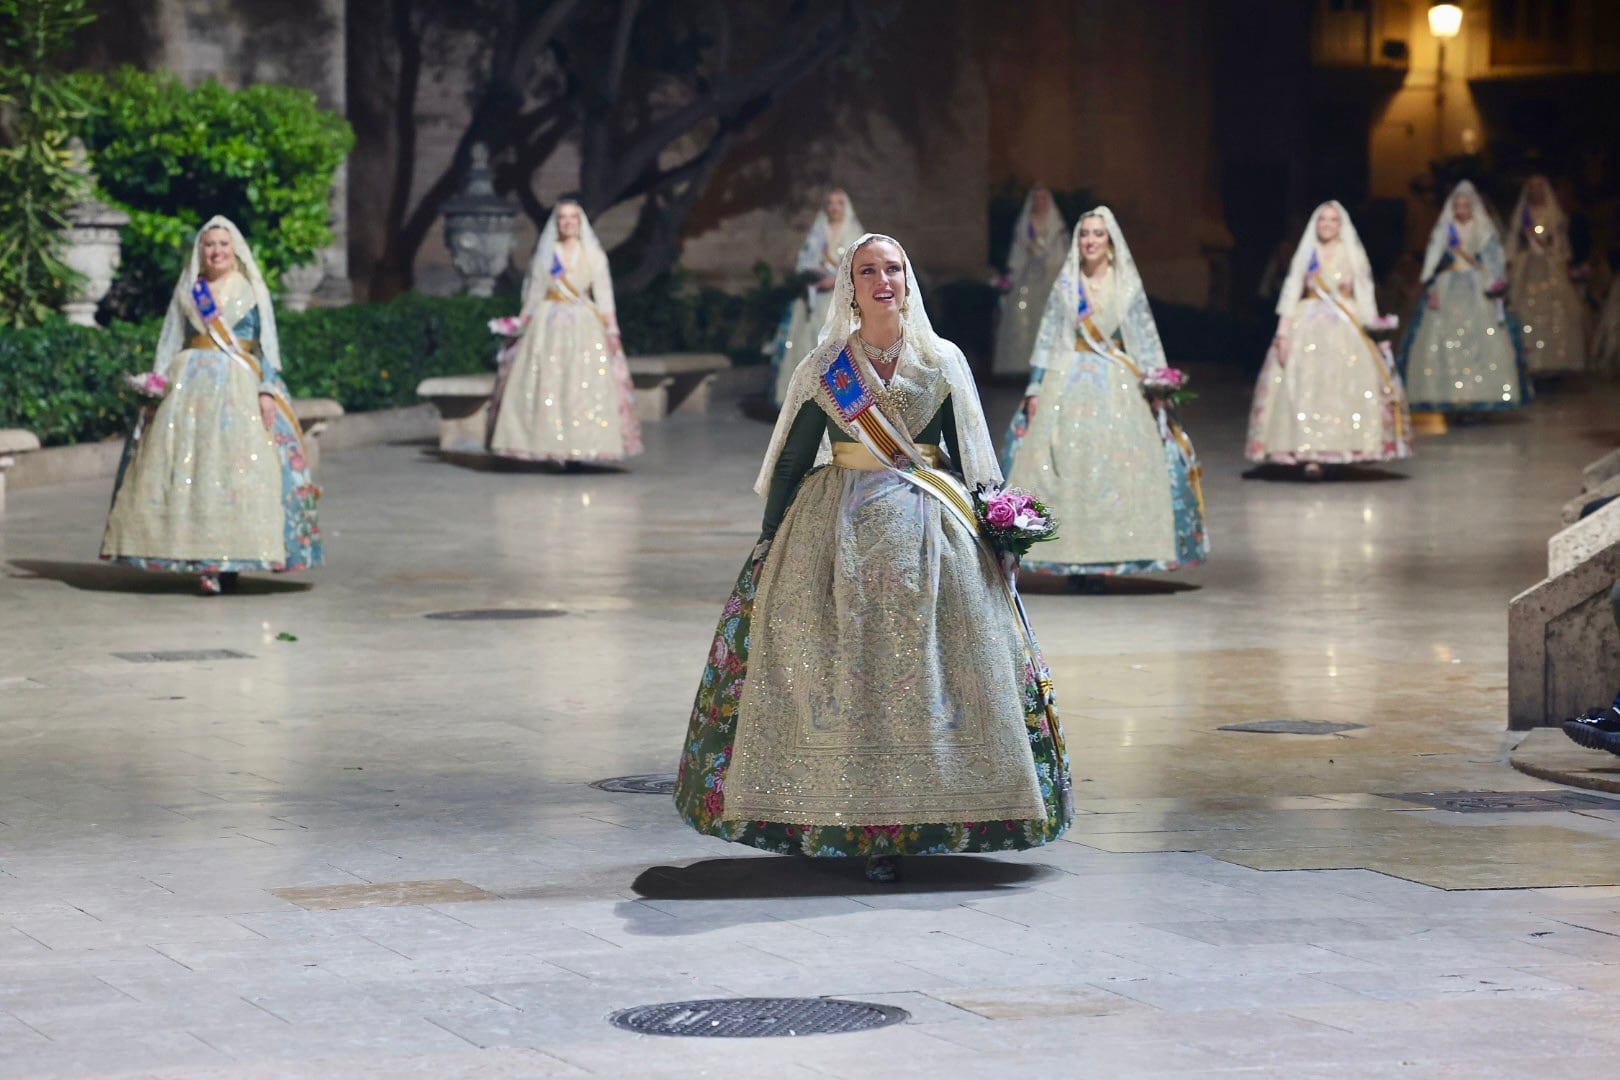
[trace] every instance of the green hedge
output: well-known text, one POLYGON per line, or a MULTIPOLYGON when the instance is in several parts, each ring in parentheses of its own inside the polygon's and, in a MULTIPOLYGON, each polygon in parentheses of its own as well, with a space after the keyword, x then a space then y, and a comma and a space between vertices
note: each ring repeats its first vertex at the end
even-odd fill
MULTIPOLYGON (((416 404, 415 387, 425 377, 492 371, 498 341, 487 329, 488 320, 518 311, 515 295, 483 299, 405 294, 387 303, 277 314, 287 381, 295 397, 331 397, 353 412, 416 404)), ((59 320, 33 329, 0 331, 0 426, 32 429, 47 445, 91 441, 127 431, 139 403, 121 376, 150 368, 162 321, 115 322, 105 329, 80 328, 59 320)), ((738 297, 695 284, 679 274, 663 276, 645 290, 621 298, 619 315, 629 349, 636 353, 701 351, 726 353, 741 363, 758 362, 792 290, 770 285, 767 272, 758 288, 738 297)))
MULTIPOLYGON (((491 370, 497 342, 485 325, 490 318, 513 311, 512 299, 439 298, 408 294, 389 303, 281 314, 278 318, 287 384, 296 397, 334 397, 350 412, 416 404, 415 386, 425 377, 491 370)), ((53 445, 90 441, 127 432, 140 400, 124 384, 123 375, 149 369, 161 328, 161 319, 134 323, 117 322, 104 329, 82 328, 59 320, 33 329, 0 331, 0 427, 24 427, 53 445)))

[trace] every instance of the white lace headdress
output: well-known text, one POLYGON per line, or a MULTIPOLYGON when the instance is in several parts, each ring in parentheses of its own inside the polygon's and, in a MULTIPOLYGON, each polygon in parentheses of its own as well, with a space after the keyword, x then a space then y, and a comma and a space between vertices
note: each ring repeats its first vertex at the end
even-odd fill
POLYGON ((822 377, 860 325, 854 306, 853 258, 861 248, 874 241, 885 240, 901 250, 905 266, 906 296, 901 317, 907 352, 925 367, 937 368, 950 386, 961 461, 956 462, 970 488, 980 483, 1000 483, 1002 477, 974 379, 963 353, 957 346, 937 335, 927 314, 911 262, 898 241, 882 234, 864 233, 847 248, 840 263, 832 299, 815 347, 799 362, 795 370, 754 489, 761 495, 768 494, 772 473, 800 408, 815 398, 822 377))
POLYGON ((1549 255, 1567 262, 1571 256, 1568 239, 1568 223, 1562 207, 1547 178, 1538 174, 1527 179, 1521 188, 1511 219, 1507 224, 1506 253, 1509 261, 1525 248, 1524 223, 1529 204, 1529 191, 1533 182, 1539 178, 1546 186, 1546 199, 1537 208, 1538 220, 1534 223, 1544 229, 1547 240, 1546 245, 1549 255))
POLYGON ((824 272, 823 252, 830 249, 836 257, 841 258, 855 238, 862 236, 864 231, 848 193, 840 188, 833 188, 828 194, 839 193, 844 195, 845 205, 844 216, 836 227, 831 223, 826 211, 826 201, 819 207, 799 252, 796 269, 801 273, 824 272))
POLYGON ((571 279, 581 286, 590 285, 595 306, 605 314, 613 314, 615 307, 606 255, 583 208, 572 199, 562 199, 555 205, 539 235, 536 246, 525 276, 522 292, 523 310, 529 313, 533 304, 543 299, 550 286, 551 267, 557 254, 558 212, 566 205, 578 209, 580 221, 579 240, 587 261, 575 267, 571 279), (541 287, 534 292, 537 281, 541 287))
POLYGON ((1027 193, 1014 225, 1008 258, 1008 273, 1017 276, 1028 257, 1025 241, 1029 238, 1032 222, 1035 236, 1044 246, 1056 243, 1067 230, 1067 225, 1055 201, 1049 201, 1049 208, 1044 222, 1036 221, 1032 210, 1036 192, 1047 191, 1050 200, 1050 192, 1042 185, 1036 184, 1027 193))
POLYGON ((259 354, 272 370, 281 370, 281 358, 276 320, 266 283, 247 242, 235 224, 224 216, 214 215, 199 229, 194 239, 187 265, 178 278, 160 335, 153 370, 163 374, 175 354, 182 349, 191 332, 202 333, 204 328, 191 293, 200 273, 202 239, 210 230, 223 229, 230 235, 239 270, 251 287, 258 310, 260 323, 258 334, 259 354))
POLYGON ((1033 367, 1049 367, 1055 354, 1073 350, 1078 306, 1083 277, 1080 243, 1081 229, 1088 218, 1102 218, 1113 247, 1114 301, 1120 316, 1120 326, 1126 352, 1141 370, 1165 366, 1165 355, 1139 271, 1116 218, 1109 207, 1099 206, 1083 213, 1074 227, 1067 257, 1049 298, 1031 362, 1033 367))
POLYGON ((1336 199, 1321 203, 1312 213, 1296 249, 1276 307, 1276 312, 1281 319, 1291 319, 1299 303, 1311 258, 1317 247, 1317 221, 1322 211, 1330 206, 1338 211, 1341 223, 1339 241, 1342 251, 1350 258, 1354 289, 1351 305, 1358 320, 1365 326, 1373 325, 1378 319, 1370 262, 1348 213, 1336 199))
POLYGON ((1432 278, 1448 246, 1450 227, 1456 226, 1463 249, 1472 257, 1477 257, 1492 238, 1499 238, 1494 221, 1482 197, 1470 181, 1462 180, 1449 194, 1429 238, 1420 278, 1426 282, 1432 278), (1466 223, 1457 222, 1455 214, 1455 203, 1459 195, 1469 195, 1474 208, 1471 220, 1466 223))

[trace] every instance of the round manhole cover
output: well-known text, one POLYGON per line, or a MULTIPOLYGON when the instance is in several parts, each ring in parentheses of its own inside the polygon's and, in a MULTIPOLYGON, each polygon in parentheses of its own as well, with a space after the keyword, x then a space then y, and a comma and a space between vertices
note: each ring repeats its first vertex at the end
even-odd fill
POLYGON ((676 782, 676 776, 672 774, 643 774, 639 775, 609 778, 593 782, 589 785, 599 790, 622 793, 668 795, 673 794, 676 782))
POLYGON ((1330 722, 1310 720, 1268 720, 1220 726, 1219 730, 1224 731, 1267 733, 1282 733, 1312 735, 1327 735, 1365 728, 1363 724, 1330 722))
POLYGON ((559 617, 565 615, 565 611, 554 609, 474 609, 434 612, 423 615, 426 619, 452 621, 509 621, 559 617))
POLYGON ((902 1023, 910 1015, 899 1007, 828 998, 742 998, 698 1000, 637 1007, 613 1013, 609 1019, 615 1026, 638 1033, 654 1035, 723 1038, 784 1037, 861 1031, 902 1023))

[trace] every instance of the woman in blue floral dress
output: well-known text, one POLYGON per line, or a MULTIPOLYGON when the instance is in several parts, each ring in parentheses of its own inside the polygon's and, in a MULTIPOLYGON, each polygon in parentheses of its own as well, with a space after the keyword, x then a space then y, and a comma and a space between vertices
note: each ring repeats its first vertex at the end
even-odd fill
POLYGON ((279 337, 267 287, 245 240, 232 221, 217 215, 199 229, 187 268, 180 274, 160 337, 152 371, 166 384, 166 392, 128 440, 120 466, 101 550, 103 558, 149 570, 199 574, 204 595, 231 589, 241 571, 289 571, 319 566, 324 552, 315 513, 318 491, 311 478, 289 392, 281 376, 279 337))

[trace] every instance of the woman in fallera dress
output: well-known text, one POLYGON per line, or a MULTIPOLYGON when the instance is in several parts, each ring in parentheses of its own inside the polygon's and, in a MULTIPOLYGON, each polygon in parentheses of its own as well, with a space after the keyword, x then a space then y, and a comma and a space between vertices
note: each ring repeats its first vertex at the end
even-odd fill
POLYGON ((1509 223, 1506 247, 1508 284, 1507 305, 1518 321, 1527 367, 1531 377, 1566 375, 1584 372, 1587 366, 1583 302, 1571 278, 1572 258, 1567 218, 1546 176, 1532 175, 1525 183, 1509 223))
POLYGON ((1465 413, 1516 408, 1527 402, 1522 356, 1512 319, 1500 300, 1506 289, 1504 250, 1496 229, 1474 185, 1465 179, 1451 192, 1432 231, 1421 272, 1424 290, 1401 349, 1400 368, 1414 410, 1465 413))
POLYGON ((1072 814, 1067 767, 1044 664, 1016 609, 1010 575, 940 491, 1001 480, 970 370, 960 350, 934 335, 905 252, 889 237, 866 235, 850 246, 836 272, 833 300, 818 343, 798 365, 755 488, 767 498, 761 537, 723 611, 702 677, 681 758, 674 802, 685 820, 701 833, 779 853, 866 857, 871 880, 894 880, 899 855, 1024 849, 1056 839, 1072 814))
POLYGON ((642 444, 630 377, 617 321, 611 277, 606 255, 579 204, 565 199, 557 204, 541 233, 523 286, 522 334, 502 353, 491 408, 489 452, 500 457, 556 463, 614 463, 641 452, 642 444))
POLYGON ((168 385, 160 403, 145 412, 124 449, 101 549, 102 558, 149 570, 199 574, 204 595, 234 590, 240 571, 295 571, 321 565, 324 550, 316 519, 317 490, 310 476, 290 395, 280 373, 282 361, 274 312, 266 285, 247 242, 233 223, 217 215, 199 230, 174 291, 161 332, 152 371, 168 385))
POLYGON ((1028 375, 1031 363, 1030 359, 1051 287, 1062 268, 1066 256, 1068 228, 1048 189, 1037 183, 1027 195, 1012 231, 1003 294, 998 305, 998 318, 992 366, 993 375, 1028 375))
POLYGON ((1117 220, 1106 206, 1084 214, 1075 228, 1067 258, 1045 304, 1028 386, 1007 438, 1005 460, 1009 482, 1057 509, 1063 523, 1057 539, 1039 546, 1039 556, 1024 560, 1024 569, 1077 577, 1166 571, 1198 564, 1208 556, 1208 545, 1198 460, 1171 404, 1143 396, 1143 376, 1167 365, 1143 283, 1117 220))
POLYGON ((1374 343, 1367 331, 1393 325, 1377 314, 1370 265, 1346 210, 1335 200, 1316 208, 1296 249, 1277 304, 1278 326, 1258 380, 1251 409, 1246 455, 1253 462, 1304 466, 1306 477, 1320 478, 1324 466, 1391 461, 1411 456, 1410 416, 1401 382, 1383 348, 1374 343))
POLYGON ((798 360, 813 346, 815 337, 824 323, 834 287, 834 274, 848 246, 863 231, 848 194, 835 187, 829 193, 822 208, 817 213, 800 249, 795 266, 800 292, 788 305, 771 351, 771 403, 780 406, 785 399, 798 360))

